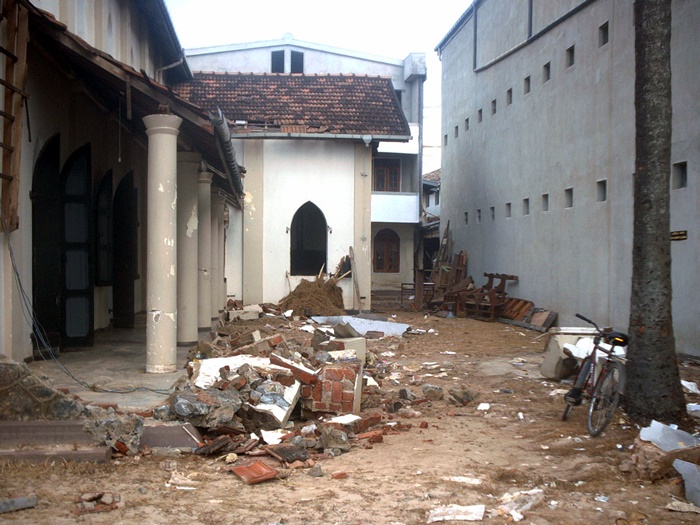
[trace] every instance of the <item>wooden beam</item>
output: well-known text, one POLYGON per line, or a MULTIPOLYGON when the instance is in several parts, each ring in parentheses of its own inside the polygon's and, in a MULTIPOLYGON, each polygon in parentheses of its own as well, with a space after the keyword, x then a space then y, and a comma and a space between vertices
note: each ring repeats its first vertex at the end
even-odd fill
POLYGON ((13 151, 3 154, 2 172, 11 176, 11 180, 3 180, 2 187, 2 206, 1 210, 8 230, 13 231, 19 227, 18 203, 19 199, 20 168, 23 114, 22 109, 24 88, 26 84, 27 70, 26 66, 28 33, 28 11, 18 5, 17 0, 8 0, 7 5, 9 15, 7 28, 8 44, 8 49, 18 57, 16 62, 6 61, 5 80, 17 87, 17 91, 5 90, 4 111, 15 117, 13 121, 6 120, 3 127, 3 141, 10 144, 13 151))

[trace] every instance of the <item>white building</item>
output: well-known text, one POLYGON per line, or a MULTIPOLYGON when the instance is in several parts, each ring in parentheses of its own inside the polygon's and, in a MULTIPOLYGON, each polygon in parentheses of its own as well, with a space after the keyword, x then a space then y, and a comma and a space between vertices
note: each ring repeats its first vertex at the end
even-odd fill
MULTIPOLYGON (((520 275, 519 283, 510 286, 509 294, 534 301, 536 305, 559 312, 559 325, 577 324, 573 316, 578 311, 600 322, 624 328, 628 326, 631 282, 633 184, 635 147, 633 2, 606 0, 573 0, 566 2, 476 0, 436 47, 442 61, 442 223, 450 222, 455 246, 469 251, 469 271, 477 280, 485 271, 520 275)), ((700 254, 698 167, 700 163, 700 69, 696 32, 700 22, 700 13, 695 2, 674 0, 672 33, 673 121, 671 200, 671 228, 680 240, 672 242, 673 319, 678 352, 700 355, 697 264, 700 254)))
MULTIPOLYGON (((372 175, 370 225, 365 224, 356 239, 363 239, 355 248, 356 254, 366 257, 370 265, 361 269, 371 273, 371 289, 398 288, 401 282, 413 281, 415 241, 420 213, 423 132, 422 128, 423 84, 426 78, 425 56, 421 53, 411 53, 403 60, 394 59, 296 40, 287 33, 282 39, 187 50, 188 63, 193 71, 210 72, 235 72, 261 74, 322 75, 351 74, 390 78, 400 106, 410 126, 410 140, 404 143, 374 140, 374 155, 362 169, 372 175)), ((268 279, 285 283, 285 273, 291 269, 284 265, 275 269, 268 279)), ((276 301, 282 297, 276 295, 288 286, 278 287, 264 295, 266 301, 276 301)), ((370 307, 370 290, 362 290, 364 310, 370 307)), ((229 282, 229 294, 240 296, 233 277, 229 282)), ((242 296, 244 301, 258 300, 259 296, 250 290, 242 296)), ((296 191, 303 192, 311 186, 299 184, 296 191)), ((309 166, 299 166, 302 171, 308 171, 309 166)), ((340 207, 345 197, 339 195, 340 207)), ((327 264, 334 265, 336 261, 332 259, 327 264)))

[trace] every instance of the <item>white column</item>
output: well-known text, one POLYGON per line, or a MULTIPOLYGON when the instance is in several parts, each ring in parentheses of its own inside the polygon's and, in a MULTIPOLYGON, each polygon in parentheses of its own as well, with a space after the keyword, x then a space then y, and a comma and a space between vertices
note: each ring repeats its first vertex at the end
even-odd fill
POLYGON ((196 344, 199 339, 198 334, 198 201, 198 176, 201 159, 200 154, 188 152, 179 152, 178 156, 177 191, 177 306, 177 346, 190 346, 196 344))
POLYGON ((211 330, 211 205, 211 190, 212 172, 200 172, 198 179, 198 214, 200 227, 198 231, 198 324, 200 330, 211 330))
POLYGON ((223 220, 223 208, 224 198, 217 194, 212 194, 211 231, 211 264, 212 268, 211 275, 212 280, 211 289, 211 315, 212 319, 218 319, 220 310, 224 306, 219 304, 221 296, 221 287, 223 280, 223 270, 220 257, 221 249, 219 237, 219 222, 223 220))
POLYGON ((177 213, 176 180, 177 137, 182 119, 174 115, 158 114, 143 117, 148 137, 147 232, 147 352, 146 373, 170 373, 176 371, 177 292, 177 271, 176 237, 177 213))
POLYGON ((226 272, 226 234, 225 230, 226 226, 226 219, 227 205, 224 198, 222 201, 222 213, 220 218, 218 231, 219 235, 219 266, 220 270, 219 275, 220 284, 219 293, 219 311, 221 312, 225 308, 227 299, 227 290, 225 278, 226 272))

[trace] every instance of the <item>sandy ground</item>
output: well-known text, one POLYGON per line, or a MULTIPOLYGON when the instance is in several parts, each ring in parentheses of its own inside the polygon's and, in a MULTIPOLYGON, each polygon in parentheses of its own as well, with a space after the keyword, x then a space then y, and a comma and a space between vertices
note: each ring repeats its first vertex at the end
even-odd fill
MULTIPOLYGON (((576 408, 568 422, 560 421, 564 406, 562 394, 550 395, 554 390, 569 387, 539 375, 544 346, 540 333, 506 325, 465 319, 445 319, 402 311, 395 320, 435 332, 367 342, 386 367, 380 379, 386 399, 398 399, 398 391, 405 387, 422 398, 422 384, 431 383, 447 389, 465 387, 479 395, 465 407, 441 400, 414 406, 415 417, 400 417, 379 407, 365 411, 382 413, 383 423, 398 422, 401 430, 386 432, 380 444, 356 443, 349 453, 318 461, 324 476, 312 477, 307 469, 284 471, 286 477, 248 486, 226 469, 226 465, 218 456, 121 457, 107 464, 0 465, 0 498, 35 493, 39 499, 36 508, 0 515, 0 523, 53 524, 174 524, 201 525, 401 524, 410 525, 427 523, 432 512, 449 505, 485 505, 484 523, 513 523, 514 516, 496 511, 506 495, 520 492, 521 502, 533 502, 519 523, 540 525, 579 524, 664 524, 699 523, 700 515, 666 510, 666 505, 683 497, 683 484, 680 476, 651 483, 627 478, 618 468, 631 455, 630 447, 640 431, 619 411, 601 438, 589 438, 585 428, 585 408, 576 408), (117 493, 122 501, 115 511, 78 516, 73 513, 77 497, 88 492, 117 493), (477 410, 480 403, 489 403, 489 410, 477 410)), ((685 362, 680 368, 684 380, 700 380, 700 366, 685 362)), ((279 328, 286 338, 295 337, 295 330, 279 328)), ((697 402, 699 396, 687 395, 688 401, 697 402)), ((270 458, 265 459, 279 469, 280 465, 270 458)))

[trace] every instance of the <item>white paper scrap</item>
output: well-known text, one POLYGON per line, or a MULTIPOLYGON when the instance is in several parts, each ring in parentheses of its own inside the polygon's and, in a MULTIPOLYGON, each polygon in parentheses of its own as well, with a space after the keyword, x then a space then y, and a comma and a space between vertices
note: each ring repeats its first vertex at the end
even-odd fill
POLYGON ((443 521, 455 521, 459 520, 464 521, 479 521, 483 520, 485 509, 485 505, 477 505, 463 506, 452 504, 431 510, 428 518, 427 523, 431 523, 443 521))

